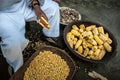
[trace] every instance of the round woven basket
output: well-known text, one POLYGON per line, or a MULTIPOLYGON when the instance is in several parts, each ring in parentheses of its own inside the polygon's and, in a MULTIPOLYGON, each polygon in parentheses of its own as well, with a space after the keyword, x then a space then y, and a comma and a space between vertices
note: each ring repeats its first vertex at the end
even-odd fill
POLYGON ((61 56, 61 58, 65 60, 70 69, 70 72, 66 80, 72 80, 73 77, 76 71, 76 67, 74 62, 70 56, 64 51, 58 48, 50 46, 46 46, 42 47, 31 56, 28 60, 27 62, 26 60, 26 63, 13 75, 10 80, 23 80, 24 74, 24 73, 29 65, 30 63, 34 58, 35 57, 39 54, 40 51, 48 50, 53 52, 54 53, 55 53, 60 56, 61 56))
POLYGON ((112 40, 112 45, 111 43, 112 48, 112 52, 106 52, 106 53, 102 60, 95 60, 89 59, 80 55, 76 52, 75 51, 75 50, 71 48, 66 38, 68 32, 70 32, 72 28, 72 25, 77 25, 78 26, 82 24, 86 25, 84 26, 96 25, 96 28, 98 26, 102 26, 101 24, 95 22, 89 21, 76 21, 74 22, 73 22, 66 26, 64 30, 63 35, 65 43, 70 51, 79 58, 86 61, 94 63, 103 63, 108 61, 116 55, 117 51, 116 52, 117 48, 117 41, 113 34, 107 29, 103 26, 104 28, 105 32, 106 32, 110 35, 109 36, 112 40))
MULTIPOLYGON (((72 11, 77 14, 78 14, 77 18, 79 19, 76 20, 81 20, 81 14, 79 12, 72 8, 68 7, 60 7, 60 13, 61 15, 63 11, 68 10, 72 11)), ((69 25, 67 24, 72 23, 70 22, 68 23, 60 21, 60 24, 65 25, 69 25)), ((72 16, 70 14, 66 16, 72 16)), ((60 18, 62 19, 62 15, 60 18)))

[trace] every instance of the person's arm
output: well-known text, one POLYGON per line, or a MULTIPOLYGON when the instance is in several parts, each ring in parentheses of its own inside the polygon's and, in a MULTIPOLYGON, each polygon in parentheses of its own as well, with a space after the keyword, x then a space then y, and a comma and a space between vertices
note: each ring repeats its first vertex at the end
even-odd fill
POLYGON ((43 27, 49 29, 50 27, 48 23, 48 18, 47 17, 40 7, 40 4, 38 0, 33 0, 32 2, 32 6, 36 14, 37 18, 37 22, 43 27))
POLYGON ((37 0, 33 0, 32 2, 32 6, 36 14, 38 20, 39 18, 40 20, 41 16, 45 18, 47 20, 48 20, 44 12, 41 10, 39 1, 37 0))

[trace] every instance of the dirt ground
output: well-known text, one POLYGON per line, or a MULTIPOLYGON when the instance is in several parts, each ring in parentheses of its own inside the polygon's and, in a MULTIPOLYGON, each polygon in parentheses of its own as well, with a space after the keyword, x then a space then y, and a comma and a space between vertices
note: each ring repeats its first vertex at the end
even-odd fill
MULTIPOLYGON (((95 71, 97 72, 108 79, 109 80, 119 80, 120 78, 120 44, 120 31, 119 27, 120 23, 120 0, 61 0, 60 7, 64 6, 72 8, 76 10, 81 14, 82 18, 82 20, 93 21, 101 24, 110 31, 112 32, 115 37, 117 41, 117 52, 115 56, 116 57, 114 57, 106 63, 100 64, 91 63, 80 59, 76 56, 71 53, 68 49, 63 49, 72 57, 76 64, 77 69, 75 74, 73 78, 73 80, 100 80, 98 79, 94 79, 89 76, 88 77, 88 72, 91 71, 95 71)), ((29 29, 31 30, 27 30, 27 32, 26 37, 30 39, 30 43, 29 44, 23 52, 24 57, 24 61, 27 61, 32 54, 42 45, 50 45, 49 43, 45 42, 40 39, 41 29, 41 27, 37 24, 34 22, 29 22, 31 23, 26 25, 31 28, 29 29)), ((61 33, 63 31, 63 27, 62 29, 61 33)), ((61 26, 62 28, 62 25, 61 26)))

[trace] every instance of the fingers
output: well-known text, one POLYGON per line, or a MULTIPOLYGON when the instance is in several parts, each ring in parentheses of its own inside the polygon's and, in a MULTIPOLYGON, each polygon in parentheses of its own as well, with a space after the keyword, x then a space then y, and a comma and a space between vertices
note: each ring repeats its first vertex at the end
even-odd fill
POLYGON ((38 19, 37 22, 38 23, 44 28, 46 29, 50 29, 50 26, 47 20, 43 17, 40 18, 42 19, 38 19))
POLYGON ((49 29, 50 27, 50 25, 48 23, 48 19, 46 15, 42 10, 39 5, 37 5, 33 7, 37 17, 37 23, 38 23, 44 28, 49 29))
POLYGON ((48 19, 46 15, 44 14, 42 14, 41 17, 44 17, 45 20, 48 21, 48 19))
POLYGON ((46 18, 44 19, 48 21, 48 19, 45 13, 41 10, 40 11, 40 15, 39 13, 40 16, 46 18))

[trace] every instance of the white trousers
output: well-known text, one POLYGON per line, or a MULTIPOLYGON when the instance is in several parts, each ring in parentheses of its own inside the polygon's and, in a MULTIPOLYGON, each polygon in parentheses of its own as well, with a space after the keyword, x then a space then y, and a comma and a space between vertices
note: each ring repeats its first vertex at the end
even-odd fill
MULTIPOLYGON (((25 37, 25 22, 28 21, 34 21, 36 20, 36 16, 33 10, 29 8, 26 4, 26 0, 22 0, 21 2, 12 6, 12 8, 0 11, 0 37, 2 37, 2 42, 0 43, 3 55, 6 59, 6 60, 9 64, 10 65, 13 67, 15 73, 23 64, 23 57, 22 52, 27 45, 29 41, 25 37)), ((58 37, 59 35, 59 23, 60 19, 59 14, 59 8, 58 4, 54 2, 51 0, 45 0, 44 4, 41 8, 44 12, 48 18, 49 23, 51 27, 50 30, 47 30, 43 29, 43 32, 46 36, 51 37, 58 37)))

